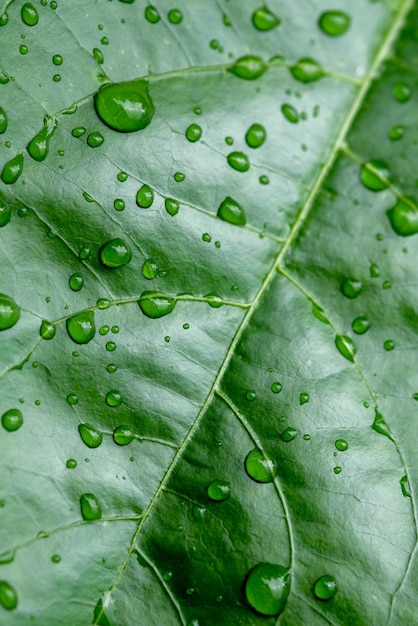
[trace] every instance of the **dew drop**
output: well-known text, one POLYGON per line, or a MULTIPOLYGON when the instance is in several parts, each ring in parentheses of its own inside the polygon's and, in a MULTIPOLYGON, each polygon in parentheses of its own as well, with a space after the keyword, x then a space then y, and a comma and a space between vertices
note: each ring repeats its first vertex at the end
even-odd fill
POLYGON ((168 18, 169 22, 176 25, 181 23, 183 19, 183 17, 182 12, 178 9, 173 9, 168 12, 168 18))
POLYGON ((197 124, 192 123, 194 124, 189 125, 189 126, 186 131, 186 137, 188 141, 193 143, 198 141, 201 137, 202 133, 202 128, 197 124))
POLYGON ((340 353, 348 360, 354 364, 354 357, 357 351, 357 348, 353 340, 349 337, 341 335, 337 335, 335 341, 336 346, 340 353))
POLYGON ((148 82, 144 80, 138 80, 127 82, 115 83, 103 86, 94 97, 94 105, 97 114, 104 124, 119 132, 131 132, 143 129, 149 125, 154 114, 155 109, 151 98, 148 92, 148 82))
POLYGON ((74 459, 68 459, 66 463, 66 467, 69 469, 75 469, 77 466, 77 461, 74 459))
POLYGON ((103 437, 101 433, 97 431, 94 427, 87 423, 83 423, 78 425, 78 430, 81 438, 85 445, 91 448, 96 448, 100 446, 102 442, 103 437))
POLYGON ((47 157, 49 150, 49 143, 56 129, 57 125, 56 120, 50 117, 46 117, 44 120, 44 125, 42 129, 28 144, 26 148, 31 157, 38 162, 42 162, 47 157))
POLYGON ((265 73, 268 67, 264 61, 259 57, 251 55, 246 55, 240 58, 227 70, 231 73, 240 78, 247 80, 253 80, 258 78, 265 73))
POLYGON ((331 599, 337 593, 338 589, 337 585, 336 580, 333 576, 328 575, 324 575, 315 582, 314 589, 314 594, 317 599, 323 601, 327 601, 331 599))
POLYGON ((104 58, 102 53, 100 49, 96 48, 93 48, 92 54, 96 62, 101 65, 104 63, 104 58))
POLYGON ((94 338, 95 334, 95 328, 94 311, 84 311, 73 316, 66 320, 67 331, 71 339, 78 344, 86 344, 94 338))
POLYGON ((117 366, 113 364, 108 364, 106 367, 106 371, 110 373, 113 373, 117 371, 117 366))
POLYGON ((61 55, 57 54, 55 55, 53 55, 52 60, 53 64, 57 66, 58 66, 62 65, 63 61, 63 57, 61 55))
POLYGON ((291 427, 288 427, 281 433, 280 438, 283 442, 288 442, 292 441, 296 438, 298 433, 296 429, 291 427))
POLYGON ((299 115, 297 111, 292 105, 286 103, 282 105, 281 110, 284 117, 291 123, 295 124, 299 122, 299 115))
POLYGON ((366 316, 360 316, 353 320, 352 324, 352 328, 355 333, 360 335, 365 333, 369 330, 371 326, 370 322, 366 316))
POLYGON ((388 134, 389 139, 392 141, 397 141, 402 139, 404 135, 405 127, 402 125, 394 125, 390 130, 388 134))
POLYGON ((155 6, 151 5, 148 5, 145 9, 144 15, 146 20, 152 24, 154 24, 158 23, 161 19, 160 15, 158 11, 155 6))
POLYGON ((37 11, 33 4, 29 3, 25 3, 21 9, 21 16, 22 20, 26 25, 31 26, 35 26, 39 20, 39 16, 37 11))
POLYGON ((112 341, 110 341, 106 343, 106 350, 110 352, 112 352, 116 350, 116 343, 112 341))
POLYGON ((375 415, 373 423, 371 427, 376 432, 388 438, 392 441, 393 440, 389 428, 384 419, 384 418, 377 408, 375 408, 375 415))
POLYGON ((302 405, 308 402, 309 402, 310 397, 308 393, 304 392, 300 394, 300 405, 302 405))
POLYGON ((0 107, 0 134, 2 134, 6 132, 8 124, 8 118, 4 108, 0 107))
POLYGON ((384 345, 384 349, 387 351, 391 351, 395 348, 395 344, 393 340, 386 340, 383 345, 384 345))
POLYGON ((0 331, 6 330, 13 327, 18 321, 20 317, 20 308, 17 304, 11 297, 4 294, 0 294, 0 331))
POLYGON ((363 285, 359 280, 349 277, 351 278, 346 278, 343 282, 341 286, 341 291, 346 298, 352 299, 357 298, 360 294, 362 290, 363 285))
POLYGON ((346 440, 342 439, 339 439, 335 441, 335 446, 337 450, 342 451, 346 451, 348 448, 348 444, 346 440))
POLYGON ((289 593, 290 583, 289 570, 282 566, 269 563, 260 563, 248 572, 245 584, 245 592, 246 598, 251 607, 260 614, 266 616, 276 616, 283 610, 289 593))
POLYGON ((275 470, 275 466, 274 461, 267 457, 262 451, 255 447, 247 456, 245 460, 245 469, 249 477, 255 481, 261 483, 269 483, 274 480, 275 470))
POLYGON ((408 479, 406 475, 404 475, 400 480, 400 482, 402 493, 404 497, 411 497, 411 492, 409 483, 408 479))
POLYGON ((16 182, 22 173, 24 164, 24 157, 22 153, 18 153, 17 155, 7 162, 4 166, 0 176, 1 180, 6 184, 12 184, 16 182))
POLYGON ((100 132, 96 131, 97 132, 90 133, 87 138, 87 143, 90 147, 94 148, 98 147, 102 145, 104 141, 104 137, 103 136, 100 132))
POLYGON ((396 83, 393 88, 393 93, 394 97, 398 102, 403 103, 409 101, 412 95, 412 89, 408 84, 404 83, 396 83))
POLYGON ((214 501, 219 502, 225 501, 229 498, 231 494, 230 483, 218 479, 211 482, 207 488, 207 493, 209 498, 214 501))
POLYGON ((282 384, 279 382, 273 382, 272 386, 271 387, 271 391, 276 394, 280 393, 282 389, 282 384))
POLYGON ((242 226, 246 224, 246 218, 245 213, 243 209, 239 203, 229 196, 227 196, 220 205, 217 212, 217 216, 222 220, 238 226, 242 226))
POLYGON ((176 172, 173 177, 176 182, 182 182, 184 181, 186 177, 184 173, 180 172, 176 172))
POLYGON ((386 213, 393 229, 397 235, 405 237, 413 235, 418 233, 418 205, 415 199, 411 195, 403 198, 398 198, 395 205, 390 209, 386 213))
POLYGON ((125 182, 127 180, 128 176, 127 172, 121 171, 117 174, 117 179, 121 182, 125 182))
POLYGON ((296 65, 290 67, 290 71, 293 77, 298 81, 304 83, 308 83, 313 82, 323 77, 324 73, 322 69, 314 59, 308 58, 303 58, 298 61, 296 65))
POLYGON ((237 171, 242 172, 246 172, 249 170, 250 166, 249 160, 247 155, 242 152, 235 151, 230 153, 227 157, 227 161, 230 166, 237 171))
POLYGON ((82 288, 84 284, 84 280, 81 274, 79 273, 75 273, 70 277, 69 282, 69 284, 70 288, 74 291, 80 291, 82 288))
POLYGON ((333 37, 339 36, 345 33, 350 27, 351 19, 349 15, 343 12, 339 11, 326 11, 320 15, 318 22, 320 29, 326 34, 333 37))
POLYGON ((159 269, 157 263, 152 259, 147 259, 144 264, 142 268, 142 272, 144 277, 149 280, 154 279, 158 274, 159 269))
POLYGON ((255 123, 249 127, 245 137, 247 145, 252 148, 257 148, 263 145, 266 139, 267 135, 265 128, 261 124, 255 123))
POLYGON ((252 17, 252 22, 255 28, 260 31, 265 32, 269 31, 276 27, 280 24, 281 20, 272 12, 265 6, 261 6, 253 12, 252 17))
POLYGON ((0 604, 4 609, 9 610, 13 610, 17 607, 18 601, 16 590, 6 581, 2 580, 0 583, 0 604))
POLYGON ((109 241, 100 248, 99 255, 99 259, 103 266, 110 269, 122 267, 130 262, 132 257, 132 251, 126 242, 120 238, 116 238, 109 241))
POLYGON ((77 395, 73 394, 69 394, 67 397, 67 402, 72 406, 77 404, 78 403, 78 399, 77 395))
POLYGON ((115 407, 119 406, 122 402, 122 397, 119 391, 115 390, 111 390, 111 391, 107 393, 105 400, 107 405, 111 407, 115 407))
POLYGON ((167 212, 173 217, 179 212, 179 210, 180 206, 178 201, 171 198, 166 198, 165 201, 165 207, 167 212))
POLYGON ((116 211, 123 211, 125 208, 125 201, 122 199, 117 198, 117 199, 114 200, 113 205, 116 211))
POLYGON ((115 443, 120 446, 124 446, 130 444, 134 439, 134 435, 128 426, 121 425, 116 428, 113 433, 113 438, 115 443))
POLYGON ((360 178, 363 185, 370 190, 377 192, 387 188, 391 182, 389 181, 390 173, 386 161, 379 159, 375 159, 363 164, 360 171, 360 178))
POLYGON ((176 303, 175 299, 155 291, 144 291, 138 301, 138 304, 143 314, 150 318, 157 319, 169 314, 174 310, 176 303))
POLYGON ((4 429, 9 432, 13 432, 18 430, 22 426, 23 422, 23 417, 21 411, 18 409, 12 408, 14 409, 10 409, 4 413, 1 418, 1 422, 4 429))
POLYGON ((86 131, 86 128, 84 127, 76 127, 72 129, 71 134, 76 138, 78 138, 84 135, 86 131))
POLYGON ((89 493, 81 494, 80 500, 80 504, 81 514, 84 520, 91 521, 101 519, 102 515, 102 511, 97 499, 93 494, 89 493))
POLYGON ((138 191, 136 195, 136 203, 138 207, 145 208, 150 208, 154 201, 154 192, 150 186, 146 184, 143 184, 138 191))

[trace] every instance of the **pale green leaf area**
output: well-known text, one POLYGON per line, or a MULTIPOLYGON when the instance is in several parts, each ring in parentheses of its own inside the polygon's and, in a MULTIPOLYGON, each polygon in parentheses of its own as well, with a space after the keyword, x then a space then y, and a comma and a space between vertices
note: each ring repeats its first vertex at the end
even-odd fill
POLYGON ((412 626, 418 623, 417 500, 418 169, 418 9, 411 0, 270 0, 185 0, 147 5, 145 0, 0 0, 0 626, 412 626))

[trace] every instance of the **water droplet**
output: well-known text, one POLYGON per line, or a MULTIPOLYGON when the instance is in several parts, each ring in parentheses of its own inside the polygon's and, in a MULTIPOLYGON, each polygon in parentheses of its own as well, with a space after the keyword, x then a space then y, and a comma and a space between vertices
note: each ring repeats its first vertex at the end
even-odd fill
POLYGON ((265 128, 261 124, 255 123, 249 127, 245 137, 247 145, 252 148, 257 148, 263 145, 266 139, 267 135, 265 128))
POLYGON ((111 407, 115 407, 119 406, 122 402, 122 397, 119 391, 115 390, 111 390, 111 391, 107 393, 105 400, 107 405, 111 407))
POLYGON ((361 165, 360 176, 361 181, 365 187, 373 191, 380 191, 387 188, 390 183, 390 174, 387 163, 383 160, 379 159, 375 159, 361 165))
POLYGON ((300 394, 300 405, 302 405, 308 402, 309 402, 310 397, 308 393, 305 392, 300 394))
POLYGON ((143 129, 149 125, 152 119, 155 109, 151 98, 148 92, 148 82, 144 80, 138 80, 127 82, 115 83, 102 87, 96 94, 94 98, 94 104, 96 112, 102 122, 114 130, 121 132, 131 132, 143 129))
POLYGON ((260 563, 248 572, 245 584, 245 592, 246 598, 251 607, 262 615, 269 616, 277 616, 284 608, 290 588, 290 579, 288 569, 282 566, 268 563, 260 563))
POLYGON ((115 342, 111 341, 110 341, 106 343, 106 350, 111 352, 115 351, 117 347, 115 342))
POLYGON ((110 373, 113 373, 117 371, 117 366, 113 364, 108 364, 106 367, 106 371, 110 373))
POLYGON ((282 389, 282 384, 279 382, 273 382, 272 386, 271 387, 271 391, 276 394, 280 393, 282 389))
POLYGON ((78 403, 78 399, 77 395, 73 394, 71 394, 67 396, 67 400, 68 404, 73 405, 77 404, 78 403))
POLYGON ((14 409, 10 409, 3 414, 1 418, 1 422, 4 429, 9 432, 13 432, 18 430, 22 426, 23 422, 23 417, 21 411, 17 409, 13 408, 14 409))
POLYGON ((93 148, 98 147, 102 145, 104 141, 104 137, 103 136, 100 132, 96 131, 97 132, 90 133, 87 138, 87 143, 89 146, 93 148))
POLYGON ((174 310, 176 303, 175 299, 154 291, 144 291, 138 301, 139 306, 144 315, 150 318, 155 319, 162 317, 169 314, 174 310))
POLYGON ((97 499, 93 494, 89 493, 81 494, 80 500, 80 504, 81 514, 84 520, 91 521, 101 519, 102 511, 97 499))
POLYGON ((259 180, 260 184, 266 185, 270 182, 268 177, 265 175, 263 175, 259 177, 259 180))
POLYGON ((207 298, 208 304, 213 308, 219 308, 223 305, 223 301, 215 292, 211 292, 211 293, 206 294, 205 298, 207 298))
POLYGON ((2 580, 0 583, 0 603, 4 609, 9 610, 13 610, 17 607, 18 601, 16 590, 6 581, 2 580))
POLYGON ((56 120, 50 117, 45 117, 44 121, 44 125, 42 129, 28 144, 26 148, 31 157, 38 162, 42 162, 47 157, 49 150, 49 143, 56 129, 57 125, 56 120))
POLYGON ((173 177, 176 182, 182 182, 184 181, 186 177, 184 173, 178 172, 176 172, 173 177))
POLYGON ((324 73, 322 69, 314 59, 308 58, 303 58, 298 61, 296 65, 290 67, 290 71, 293 77, 298 81, 304 83, 308 83, 313 82, 323 77, 324 73))
POLYGON ((129 427, 121 425, 114 430, 113 435, 114 442, 120 446, 124 446, 130 444, 134 439, 134 435, 129 427))
POLYGON ((371 427, 378 433, 387 437, 392 441, 393 440, 389 428, 380 412, 375 407, 375 415, 373 423, 371 427))
POLYGON ((268 67, 264 61, 259 57, 251 55, 246 55, 240 58, 227 70, 239 78, 247 80, 253 80, 258 78, 265 73, 268 67))
POLYGON ((370 275, 372 278, 376 278, 380 276, 380 270, 376 263, 372 263, 370 266, 370 275))
POLYGON ((4 166, 0 176, 1 180, 6 184, 12 184, 16 182, 22 173, 24 164, 24 158, 23 154, 19 153, 17 155, 7 162, 4 166))
POLYGON ((71 339, 78 344, 85 344, 91 341, 95 335, 95 328, 94 311, 84 311, 66 320, 67 331, 71 339))
POLYGON ((315 597, 319 600, 325 601, 329 600, 337 593, 338 589, 337 585, 336 580, 333 576, 328 575, 324 575, 315 582, 314 589, 314 593, 315 597))
POLYGON ((4 109, 5 108, 0 107, 0 134, 2 134, 6 132, 8 124, 8 120, 7 115, 4 109))
POLYGON ((280 434, 280 439, 285 442, 289 442, 293 440, 297 437, 298 432, 295 428, 289 427, 288 427, 280 434))
POLYGON ((111 305, 111 301, 105 298, 101 298, 97 300, 97 305, 98 309, 103 310, 108 309, 111 305))
POLYGON ((146 20, 151 23, 155 24, 159 22, 161 18, 159 13, 155 6, 151 5, 148 5, 145 9, 144 15, 146 20))
POLYGON ((0 206, 0 228, 5 226, 10 222, 11 216, 11 207, 0 206))
POLYGON ((51 561, 56 564, 60 563, 61 561, 61 556, 57 554, 55 554, 51 556, 51 561))
POLYGON ((118 268, 130 263, 132 256, 132 252, 130 248, 122 238, 116 238, 109 241, 100 248, 99 255, 100 261, 105 268, 118 268))
POLYGON ((53 55, 52 60, 53 64, 57 66, 58 66, 62 65, 63 61, 63 57, 61 55, 57 54, 55 55, 53 55))
POLYGON ((230 483, 218 479, 211 482, 207 488, 207 493, 210 499, 217 502, 221 502, 227 500, 231 494, 230 483))
POLYGON ((207 243, 210 243, 212 239, 211 235, 207 233, 204 233, 202 236, 202 240, 207 243))
POLYGON ((53 81, 56 82, 60 82, 61 80, 61 75, 59 74, 55 74, 53 77, 53 81))
POLYGON ((328 324, 330 323, 328 319, 325 314, 324 310, 316 304, 312 302, 312 312, 313 314, 317 319, 323 323, 328 324))
POLYGON ((43 320, 41 324, 40 331, 40 335, 43 339, 48 340, 52 339, 55 337, 56 333, 56 328, 55 324, 46 320, 43 320))
POLYGON ((168 12, 168 18, 169 22, 176 25, 182 22, 183 18, 182 12, 178 9, 173 9, 168 12))
POLYGON ((84 280, 81 274, 79 273, 75 273, 70 277, 69 282, 69 284, 70 288, 74 291, 80 291, 82 288, 84 284, 84 280))
POLYGON ((190 142, 194 142, 198 141, 201 137, 202 133, 202 128, 197 124, 192 123, 194 124, 190 124, 186 131, 186 137, 190 142))
POLYGON ((335 441, 335 447, 340 451, 346 451, 348 448, 348 444, 346 440, 342 439, 339 439, 335 441))
POLYGON ((11 297, 4 294, 0 294, 0 331, 6 330, 14 326, 18 321, 20 317, 20 308, 16 303, 11 297))
POLYGON ((142 272, 144 277, 149 280, 154 279, 158 274, 159 269, 157 263, 152 259, 147 259, 144 264, 142 268, 142 272))
POLYGON ((352 328, 355 333, 358 334, 363 334, 367 332, 370 328, 371 327, 371 323, 370 322, 366 316, 360 316, 353 320, 352 324, 352 328))
POLYGON ((349 277, 351 278, 346 278, 343 282, 341 286, 341 291, 346 298, 352 299, 357 298, 360 294, 362 290, 363 285, 359 280, 349 277))
POLYGON ((68 459, 66 463, 66 467, 69 469, 75 469, 77 466, 77 461, 74 459, 68 459))
POLYGON ((115 334, 119 333, 119 326, 115 325, 113 325, 111 329, 111 331, 114 335, 115 334))
POLYGON ((21 9, 21 16, 22 20, 26 25, 31 26, 35 26, 39 20, 39 16, 37 11, 33 4, 29 3, 25 3, 21 9))
POLYGON ((255 447, 247 456, 245 460, 245 469, 250 478, 259 483, 268 483, 274 481, 275 467, 274 461, 267 457, 262 451, 255 447))
POLYGON ((226 137, 225 138, 225 143, 228 145, 233 145, 234 141, 232 137, 228 136, 226 137))
POLYGON ((154 198, 154 192, 150 186, 146 184, 143 184, 138 191, 136 195, 136 203, 139 207, 144 208, 149 208, 153 204, 154 198))
POLYGON ((178 212, 179 210, 179 202, 171 198, 166 198, 165 201, 165 206, 166 210, 170 215, 174 217, 178 212))
POLYGON ((250 166, 249 160, 247 155, 242 152, 231 152, 227 157, 228 164, 234 169, 240 172, 245 172, 249 170, 250 166))
POLYGON ((104 58, 102 53, 100 49, 96 48, 94 48, 92 52, 94 58, 97 63, 101 65, 104 63, 104 58))
POLYGON ((286 103, 282 105, 281 110, 285 118, 290 122, 294 124, 298 123, 299 121, 299 115, 297 111, 292 105, 286 103))
POLYGON ((126 172, 122 171, 120 171, 117 175, 117 179, 121 182, 125 182, 128 178, 128 174, 126 172))
POLYGON ((280 24, 281 20, 272 12, 265 6, 261 6, 253 12, 252 17, 252 22, 255 28, 260 31, 265 32, 269 31, 276 27, 280 24))
POLYGON ((3 26, 7 25, 8 21, 9 23, 9 18, 7 13, 5 12, 2 14, 0 14, 0 27, 3 26))
POLYGON ((400 479, 400 483, 403 496, 406 497, 411 497, 411 492, 409 482, 407 476, 405 475, 400 479))
POLYGON ((409 101, 412 95, 412 89, 408 84, 404 83, 396 83, 393 88, 393 94, 395 98, 398 102, 403 103, 409 101))
POLYGON ((114 200, 113 205, 116 211, 123 211, 125 208, 125 201, 122 199, 117 198, 117 199, 114 200))
POLYGON ((72 129, 71 134, 76 138, 78 138, 85 134, 86 130, 86 128, 84 127, 76 127, 72 129))
POLYGON ((96 448, 100 446, 102 442, 103 437, 101 433, 97 431, 94 427, 87 423, 83 423, 78 425, 78 430, 81 438, 85 445, 91 448, 96 448))
POLYGON ((318 24, 321 30, 326 34, 333 37, 339 36, 345 33, 350 27, 351 19, 349 15, 343 12, 339 11, 326 11, 321 14, 319 19, 318 24))
POLYGON ((403 198, 398 198, 395 205, 386 212, 388 216, 391 225, 396 234, 404 237, 413 235, 418 233, 418 205, 415 199, 411 195, 403 198))
POLYGON ((227 196, 220 205, 218 209, 217 216, 221 219, 225 221, 235 225, 242 226, 246 224, 246 217, 243 209, 239 203, 229 196, 227 196))
POLYGON ((387 351, 392 351, 395 347, 394 341, 392 340, 386 340, 384 343, 384 349, 387 351))
POLYGON ((393 141, 397 141, 402 139, 404 135, 405 127, 402 125, 394 125, 390 130, 388 134, 389 139, 393 141))

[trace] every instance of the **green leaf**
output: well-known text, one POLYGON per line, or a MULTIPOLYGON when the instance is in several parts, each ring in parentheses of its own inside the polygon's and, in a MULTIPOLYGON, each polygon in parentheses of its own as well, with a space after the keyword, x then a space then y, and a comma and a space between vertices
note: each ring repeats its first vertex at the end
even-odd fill
POLYGON ((364 0, 326 5, 322 2, 194 2, 148 5, 142 0, 4 1, 0 5, 0 463, 0 621, 1 625, 192 626, 407 625, 416 623, 416 591, 418 583, 416 423, 418 384, 416 361, 418 307, 416 298, 418 241, 416 150, 417 134, 418 7, 410 0, 364 0))

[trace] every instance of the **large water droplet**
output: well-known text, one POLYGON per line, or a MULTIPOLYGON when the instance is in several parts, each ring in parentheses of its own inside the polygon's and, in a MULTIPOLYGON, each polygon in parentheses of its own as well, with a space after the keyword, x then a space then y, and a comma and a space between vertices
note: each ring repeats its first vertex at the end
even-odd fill
POLYGON ((228 71, 240 78, 247 80, 255 80, 267 71, 268 67, 263 60, 259 57, 251 55, 247 55, 240 58, 230 67, 228 71))
POLYGON ((0 176, 1 180, 6 184, 12 184, 16 182, 22 173, 24 164, 24 157, 22 153, 18 153, 17 155, 7 162, 4 166, 0 176))
POLYGON ((0 107, 0 134, 2 134, 6 132, 8 124, 8 118, 4 108, 0 107))
POLYGON ((139 207, 144 208, 149 208, 153 204, 154 198, 154 192, 150 186, 146 184, 143 184, 138 191, 136 195, 136 203, 139 207))
POLYGON ((338 591, 338 587, 336 581, 334 577, 329 575, 324 575, 316 581, 314 587, 314 593, 315 597, 319 600, 326 601, 331 599, 338 591))
POLYGON ((78 430, 81 438, 84 443, 90 448, 96 448, 100 446, 102 442, 103 437, 101 433, 97 431, 94 427, 87 423, 83 423, 78 425, 78 430))
POLYGON ((186 137, 190 142, 194 142, 198 141, 201 137, 202 133, 202 128, 197 124, 192 123, 194 124, 189 125, 189 126, 186 131, 186 137))
POLYGON ((13 610, 17 607, 18 601, 16 590, 6 581, 2 580, 0 583, 0 603, 4 609, 9 610, 13 610))
POLYGON ((6 330, 12 327, 16 324, 20 317, 20 309, 16 302, 9 296, 4 294, 0 294, 0 331, 6 330))
POLYGON ((180 206, 178 201, 174 199, 170 198, 166 198, 165 201, 165 207, 167 212, 173 217, 179 212, 179 210, 180 206))
POLYGON ((89 493, 81 494, 80 500, 80 504, 81 514, 84 520, 91 521, 101 519, 102 511, 99 503, 97 499, 93 494, 89 493))
POLYGON ((279 565, 268 563, 260 563, 250 570, 245 583, 245 592, 246 598, 251 607, 262 615, 269 616, 277 616, 283 609, 286 602, 290 587, 289 569, 279 565))
POLYGON ((255 28, 260 31, 265 32, 271 30, 280 24, 281 20, 272 12, 265 6, 261 6, 253 12, 252 17, 252 22, 255 28))
POLYGON ((259 483, 269 483, 274 480, 275 470, 275 466, 274 461, 270 458, 258 448, 254 448, 247 456, 245 460, 245 469, 250 478, 259 483))
POLYGON ((94 311, 84 311, 73 316, 66 320, 67 332, 73 341, 78 344, 86 344, 94 338, 95 334, 95 326, 94 311))
POLYGON ((161 19, 160 15, 158 11, 155 6, 151 5, 148 5, 145 9, 144 15, 146 20, 151 23, 154 24, 158 23, 161 19))
POLYGON ((361 181, 365 187, 373 191, 380 191, 385 189, 389 186, 390 182, 389 180, 390 176, 388 165, 385 160, 375 159, 361 165, 360 176, 361 181))
POLYGON ((21 9, 21 14, 22 20, 26 25, 31 26, 35 26, 39 20, 39 16, 37 11, 33 4, 29 3, 25 3, 21 9))
POLYGON ((143 314, 150 318, 155 319, 162 317, 169 314, 174 310, 176 303, 175 299, 155 291, 144 291, 138 301, 138 304, 143 314))
POLYGON ((334 37, 339 36, 345 33, 350 27, 351 19, 349 15, 343 12, 339 11, 326 11, 321 14, 318 23, 321 30, 328 35, 334 37))
POLYGON ((337 335, 335 341, 336 346, 340 353, 348 360, 354 364, 354 357, 357 351, 357 348, 353 340, 349 337, 341 335, 337 335))
POLYGON ((405 198, 398 198, 395 205, 386 212, 393 230, 399 235, 405 237, 413 235, 418 233, 418 205, 416 201, 411 195, 405 198))
POLYGON ((113 129, 120 132, 131 132, 143 129, 149 125, 151 121, 155 111, 153 103, 148 91, 148 82, 144 80, 138 80, 136 81, 115 83, 102 87, 96 94, 94 98, 94 104, 96 112, 101 120, 108 126, 113 129))
POLYGON ((22 414, 20 410, 15 408, 11 408, 2 415, 1 420, 2 425, 5 430, 9 432, 13 432, 18 430, 22 426, 23 422, 23 418, 22 414))
POLYGON ((134 439, 134 435, 129 427, 121 425, 114 430, 113 435, 114 442, 120 446, 124 446, 130 444, 134 439))
POLYGON ((132 256, 132 251, 126 242, 120 238, 116 238, 109 241, 100 248, 99 255, 100 262, 107 268, 118 268, 130 263, 132 256))
POLYGON ((221 219, 225 221, 235 225, 242 226, 246 224, 246 218, 245 213, 243 209, 239 203, 229 196, 227 196, 220 205, 218 209, 217 216, 221 219))
POLYGON ((343 295, 350 299, 356 298, 360 295, 363 286, 361 282, 355 278, 349 277, 344 280, 341 285, 341 291, 343 295))
POLYGON ((300 82, 304 83, 308 83, 313 82, 319 79, 325 75, 322 69, 314 59, 308 58, 302 58, 293 66, 289 68, 291 73, 294 78, 300 82))
POLYGON ((371 327, 371 323, 370 322, 366 316, 360 316, 353 320, 352 324, 352 328, 355 333, 358 334, 363 334, 367 332, 370 328, 371 327))
POLYGON ((216 480, 212 481, 207 488, 207 493, 210 499, 217 502, 221 502, 227 500, 231 494, 230 483, 225 481, 216 479, 216 480))
POLYGON ((35 160, 39 162, 43 161, 47 157, 49 150, 49 143, 54 133, 57 126, 56 120, 51 117, 45 117, 44 121, 44 125, 42 129, 28 144, 26 148, 31 157, 35 160))
POLYGON ((245 172, 249 170, 250 166, 249 160, 247 155, 242 152, 235 151, 230 153, 227 157, 228 164, 234 169, 240 172, 245 172))
POLYGON ((267 136, 266 129, 261 124, 255 123, 249 127, 245 137, 247 145, 252 148, 257 148, 263 145, 265 141, 267 136))

